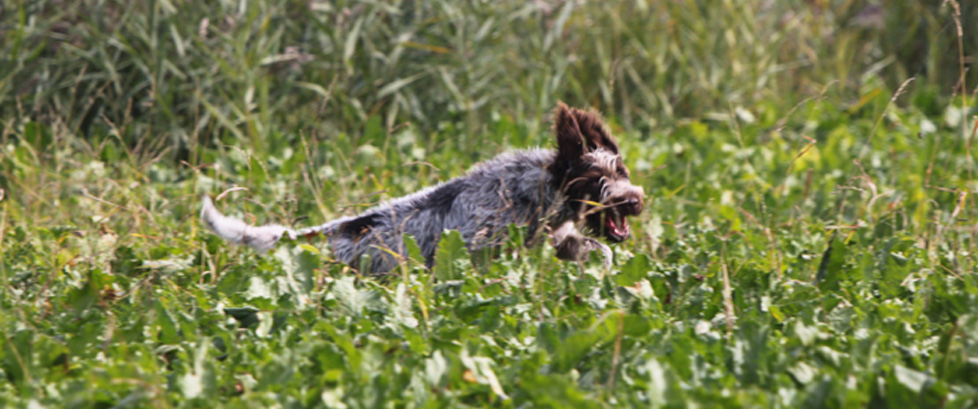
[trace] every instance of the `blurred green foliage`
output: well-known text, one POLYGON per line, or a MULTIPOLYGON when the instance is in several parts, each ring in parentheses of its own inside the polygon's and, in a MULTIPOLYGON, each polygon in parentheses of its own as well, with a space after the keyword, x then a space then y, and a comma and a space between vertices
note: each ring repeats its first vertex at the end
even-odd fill
POLYGON ((41 1, 0 2, 0 397, 2 407, 975 407, 978 403, 978 272, 976 265, 975 93, 978 77, 968 69, 976 50, 974 3, 930 2, 805 1, 503 2, 41 1), (519 225, 494 259, 464 254, 457 233, 445 232, 435 270, 426 269, 416 249, 390 277, 364 278, 333 260, 322 242, 285 245, 266 255, 228 245, 202 229, 196 218, 201 193, 227 193, 217 206, 252 223, 317 224, 459 175, 471 165, 505 150, 551 144, 546 115, 558 100, 601 109, 619 140, 634 182, 645 187, 648 210, 632 221, 634 238, 616 247, 613 268, 558 262, 548 244, 524 247, 519 225))
MULTIPOLYGON (((359 132, 371 116, 380 116, 386 129, 410 123, 428 133, 445 122, 461 124, 471 134, 495 114, 538 123, 559 99, 594 106, 610 113, 626 128, 646 131, 681 120, 763 103, 788 105, 824 93, 857 109, 872 88, 889 94, 910 76, 919 78, 911 88, 920 108, 936 115, 960 86, 959 40, 971 64, 978 36, 956 36, 952 5, 934 1, 877 2, 836 0, 747 2, 716 0, 647 2, 497 1, 210 1, 35 0, 0 4, 0 112, 16 113, 16 118, 56 122, 72 133, 92 138, 112 131, 128 145, 171 145, 182 160, 198 142, 246 143, 260 150, 296 143, 300 132, 324 136, 359 132)), ((963 1, 960 20, 973 23, 978 17, 978 5, 963 1)), ((978 84, 978 74, 969 70, 967 84, 978 84)))

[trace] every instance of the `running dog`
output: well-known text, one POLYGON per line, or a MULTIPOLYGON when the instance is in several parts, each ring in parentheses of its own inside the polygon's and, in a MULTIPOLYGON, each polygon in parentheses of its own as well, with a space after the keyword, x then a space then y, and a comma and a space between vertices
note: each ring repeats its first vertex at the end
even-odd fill
POLYGON ((225 240, 250 246, 260 251, 269 251, 283 236, 292 239, 325 236, 335 259, 374 274, 387 272, 397 265, 395 254, 406 255, 403 234, 413 235, 429 267, 433 264, 438 241, 446 228, 459 231, 470 251, 500 245, 511 224, 528 225, 528 244, 543 233, 551 236, 559 259, 585 261, 592 250, 602 251, 606 265, 610 264, 611 248, 595 239, 602 236, 612 243, 623 242, 630 234, 626 217, 640 214, 643 208, 643 189, 631 183, 616 142, 603 125, 597 113, 571 108, 561 103, 555 111, 553 124, 558 150, 532 149, 507 153, 475 166, 465 175, 374 207, 356 216, 345 217, 318 226, 295 230, 279 225, 251 226, 239 220, 222 215, 205 195, 201 218, 209 229, 225 240), (369 265, 360 266, 363 255, 369 255, 369 265))

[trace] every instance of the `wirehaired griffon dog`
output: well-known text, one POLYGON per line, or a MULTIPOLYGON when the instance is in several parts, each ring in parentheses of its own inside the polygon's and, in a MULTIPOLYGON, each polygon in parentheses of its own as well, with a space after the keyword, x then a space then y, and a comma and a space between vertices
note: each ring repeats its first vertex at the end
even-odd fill
POLYGON ((628 169, 624 166, 618 145, 605 128, 595 112, 569 108, 561 103, 555 111, 554 122, 557 150, 532 149, 503 154, 476 166, 465 175, 374 207, 356 216, 346 217, 318 226, 295 230, 278 225, 250 226, 239 220, 222 215, 205 195, 201 217, 210 230, 225 240, 248 245, 260 251, 268 251, 283 237, 291 238, 324 236, 328 241, 335 258, 356 268, 368 267, 371 274, 390 271, 398 262, 390 252, 406 255, 403 234, 413 235, 429 267, 433 264, 438 241, 445 229, 459 230, 469 250, 500 245, 510 223, 528 226, 530 239, 543 233, 552 236, 557 256, 566 260, 586 260, 592 250, 602 250, 606 264, 610 262, 611 248, 595 239, 602 236, 611 242, 621 242, 630 235, 626 217, 639 214, 643 207, 643 189, 630 183, 628 169), (362 255, 369 255, 370 266, 360 266, 362 255))

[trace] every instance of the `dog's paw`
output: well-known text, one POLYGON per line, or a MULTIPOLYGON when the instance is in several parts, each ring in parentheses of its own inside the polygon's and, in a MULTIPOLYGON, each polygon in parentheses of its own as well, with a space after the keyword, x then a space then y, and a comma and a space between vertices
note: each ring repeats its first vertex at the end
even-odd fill
POLYGON ((589 258, 590 251, 601 251, 603 258, 602 263, 605 269, 612 267, 613 254, 611 248, 607 245, 595 239, 589 238, 585 238, 584 242, 586 251, 584 253, 582 261, 587 261, 589 258))
POLYGON ((581 237, 571 236, 559 242, 555 243, 556 255, 559 259, 574 261, 587 261, 588 252, 586 243, 581 237))

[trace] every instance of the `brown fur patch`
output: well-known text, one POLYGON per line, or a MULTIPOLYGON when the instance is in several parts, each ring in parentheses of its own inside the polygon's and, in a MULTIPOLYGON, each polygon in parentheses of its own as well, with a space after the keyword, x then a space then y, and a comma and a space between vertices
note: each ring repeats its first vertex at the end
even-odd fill
MULTIPOLYGON (((590 180, 596 180, 603 176, 600 171, 589 169, 583 156, 587 153, 602 148, 617 155, 619 151, 617 143, 605 129, 598 114, 592 111, 584 111, 574 108, 570 108, 560 102, 554 114, 554 129, 558 146, 555 160, 549 169, 553 176, 553 182, 558 188, 573 189, 575 193, 595 192, 594 190, 584 186, 579 182, 572 182, 582 178, 590 180)), ((597 196, 592 194, 591 200, 596 200, 600 194, 600 187, 597 188, 597 196)), ((573 198, 583 198, 583 196, 568 194, 573 198)), ((619 167, 624 170, 624 165, 619 167)))
POLYGON ((605 129, 598 114, 592 111, 584 111, 574 108, 570 108, 560 102, 554 113, 554 130, 558 146, 555 160, 549 169, 554 178, 554 182, 557 187, 564 187, 568 182, 581 176, 572 170, 585 171, 583 154, 602 148, 615 154, 619 152, 617 143, 605 129))
POLYGON ((615 154, 619 154, 619 147, 613 137, 608 133, 603 124, 598 113, 568 107, 560 102, 554 113, 554 129, 558 145, 558 157, 564 160, 573 161, 578 159, 585 153, 594 151, 599 148, 603 148, 615 154))

